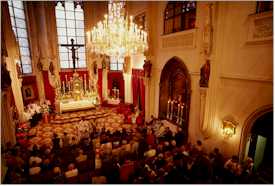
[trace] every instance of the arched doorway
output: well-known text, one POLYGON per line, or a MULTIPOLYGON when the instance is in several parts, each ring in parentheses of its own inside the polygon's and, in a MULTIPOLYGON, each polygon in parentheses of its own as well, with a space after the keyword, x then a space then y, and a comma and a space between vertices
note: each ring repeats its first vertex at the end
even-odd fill
MULTIPOLYGON (((183 119, 180 125, 183 129, 186 135, 187 135, 189 116, 190 105, 191 83, 190 76, 188 71, 184 63, 179 58, 175 57, 173 57, 167 62, 162 71, 160 81, 160 85, 159 108, 159 118, 163 119, 167 119, 167 110, 168 102, 169 98, 174 99, 178 99, 178 97, 181 97, 181 102, 184 103, 182 118, 183 119)), ((171 122, 176 123, 177 118, 173 116, 170 120, 171 122)))
POLYGON ((246 159, 246 157, 251 157, 254 161, 254 167, 256 171, 257 171, 259 175, 264 174, 260 177, 268 182, 272 182, 273 178, 273 120, 273 110, 272 106, 266 106, 253 113, 249 116, 245 123, 245 127, 243 131, 241 148, 243 149, 241 152, 241 159, 246 159))
POLYGON ((273 112, 268 112, 256 120, 251 130, 250 141, 248 152, 248 157, 252 157, 254 159, 256 168, 260 168, 262 166, 267 166, 271 165, 272 168, 273 164, 273 112))

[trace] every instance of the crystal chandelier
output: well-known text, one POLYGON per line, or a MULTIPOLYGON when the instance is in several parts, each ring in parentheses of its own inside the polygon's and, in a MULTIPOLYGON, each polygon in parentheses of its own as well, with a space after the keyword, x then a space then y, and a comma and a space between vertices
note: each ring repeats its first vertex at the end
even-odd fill
POLYGON ((148 47, 147 38, 147 33, 139 26, 133 22, 133 17, 125 16, 125 2, 114 2, 110 1, 108 5, 108 15, 105 15, 103 21, 98 22, 96 26, 91 29, 91 31, 87 32, 88 42, 90 42, 91 50, 93 52, 109 56, 122 57, 129 56, 133 54, 143 54, 148 47))

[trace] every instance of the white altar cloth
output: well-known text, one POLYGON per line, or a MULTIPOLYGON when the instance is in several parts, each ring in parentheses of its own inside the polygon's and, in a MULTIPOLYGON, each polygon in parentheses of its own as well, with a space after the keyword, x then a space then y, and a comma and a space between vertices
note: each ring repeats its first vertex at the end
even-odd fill
POLYGON ((120 103, 120 99, 118 99, 108 98, 107 101, 108 104, 114 105, 118 105, 120 103))
POLYGON ((66 112, 71 111, 82 110, 86 109, 93 108, 95 107, 94 100, 92 99, 84 99, 76 101, 72 99, 64 101, 59 101, 56 104, 56 109, 58 113, 66 112))

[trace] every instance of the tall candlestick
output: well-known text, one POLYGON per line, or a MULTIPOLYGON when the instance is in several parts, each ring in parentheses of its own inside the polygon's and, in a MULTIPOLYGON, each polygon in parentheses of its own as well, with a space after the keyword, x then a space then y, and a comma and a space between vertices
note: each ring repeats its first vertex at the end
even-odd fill
POLYGON ((119 88, 117 91, 117 97, 119 100, 119 88))
POLYGON ((183 111, 184 105, 181 106, 180 118, 182 118, 183 114, 183 111))
POLYGON ((67 74, 65 76, 65 83, 66 87, 68 87, 68 83, 67 74))
POLYGON ((177 115, 177 124, 179 122, 180 114, 180 104, 178 104, 177 115))
POLYGON ((169 111, 170 106, 169 108, 170 104, 170 100, 168 100, 167 107, 167 119, 169 119, 169 113, 170 109, 169 111))
POLYGON ((173 116, 173 109, 174 101, 171 102, 171 107, 170 120, 172 120, 173 116))
POLYGON ((86 74, 84 74, 84 91, 85 93, 87 89, 86 85, 87 87, 86 82, 86 74))
POLYGON ((63 80, 62 83, 63 92, 65 95, 65 82, 63 80))

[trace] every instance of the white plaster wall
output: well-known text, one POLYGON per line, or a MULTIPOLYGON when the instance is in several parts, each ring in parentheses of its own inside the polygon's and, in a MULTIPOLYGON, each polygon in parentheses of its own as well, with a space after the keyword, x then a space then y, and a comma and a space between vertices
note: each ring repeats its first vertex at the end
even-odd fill
POLYGON ((209 102, 211 110, 206 110, 206 112, 211 112, 209 122, 210 121, 211 136, 204 140, 199 127, 200 90, 199 88, 200 68, 205 61, 202 54, 202 33, 208 11, 206 4, 210 2, 197 2, 196 37, 195 48, 186 48, 182 47, 162 49, 161 43, 163 30, 163 13, 167 2, 161 2, 131 2, 128 9, 135 13, 146 10, 149 22, 151 52, 152 76, 149 81, 150 85, 149 113, 158 116, 159 104, 159 84, 161 72, 164 66, 168 60, 175 56, 181 59, 187 67, 191 77, 191 103, 189 125, 189 141, 194 142, 199 139, 203 141, 205 147, 208 151, 212 151, 214 147, 218 147, 227 156, 239 153, 240 139, 241 133, 244 126, 244 122, 251 113, 261 106, 273 103, 273 73, 272 69, 273 65, 273 47, 272 42, 268 42, 259 44, 250 44, 246 43, 248 30, 248 21, 249 15, 254 14, 256 9, 256 2, 214 2, 214 34, 213 53, 210 58, 211 62, 211 69, 210 86, 207 94, 212 98, 209 102), (236 131, 236 135, 229 139, 225 139, 222 135, 221 124, 223 118, 228 115, 232 115, 239 124, 236 131))

